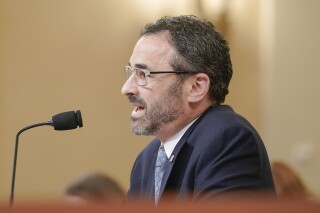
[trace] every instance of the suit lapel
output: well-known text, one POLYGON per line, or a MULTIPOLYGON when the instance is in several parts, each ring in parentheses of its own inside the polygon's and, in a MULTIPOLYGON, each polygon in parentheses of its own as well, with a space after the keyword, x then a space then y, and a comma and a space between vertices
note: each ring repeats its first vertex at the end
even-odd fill
MULTIPOLYGON (((194 129, 202 119, 205 115, 212 107, 211 105, 192 125, 186 132, 179 141, 175 148, 174 149, 169 159, 169 162, 166 169, 163 177, 161 186, 160 191, 160 199, 166 186, 171 173, 174 166, 179 153, 184 146, 186 144, 187 140, 194 129)), ((153 175, 153 184, 154 182, 154 173, 153 175)), ((153 167, 153 174, 155 169, 153 167)))
POLYGON ((166 167, 165 172, 163 177, 161 186, 160 191, 160 197, 161 197, 166 185, 172 171, 172 169, 181 150, 185 144, 190 134, 196 125, 194 123, 187 131, 179 141, 175 148, 174 149, 170 157, 169 156, 169 161, 166 167))

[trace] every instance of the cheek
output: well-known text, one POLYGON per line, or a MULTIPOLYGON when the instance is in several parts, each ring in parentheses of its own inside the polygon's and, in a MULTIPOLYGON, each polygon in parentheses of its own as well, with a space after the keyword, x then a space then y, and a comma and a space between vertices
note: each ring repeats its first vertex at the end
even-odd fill
POLYGON ((162 104, 169 104, 174 102, 171 102, 178 98, 181 100, 185 100, 185 92, 183 91, 181 95, 181 88, 180 86, 168 85, 169 80, 163 81, 159 79, 153 79, 154 81, 149 83, 146 87, 142 88, 139 92, 139 97, 143 99, 145 102, 147 106, 146 107, 150 109, 153 105, 162 104), (161 103, 166 101, 166 100, 170 102, 163 103, 161 103))
POLYGON ((146 105, 146 107, 150 109, 151 107, 152 109, 152 105, 153 106, 157 103, 162 101, 159 100, 163 97, 162 96, 156 93, 145 97, 144 98, 146 105))
POLYGON ((151 84, 147 86, 149 87, 142 88, 139 93, 139 97, 143 99, 146 103, 147 105, 151 105, 156 102, 163 97, 167 95, 168 91, 166 91, 164 86, 156 86, 151 84))

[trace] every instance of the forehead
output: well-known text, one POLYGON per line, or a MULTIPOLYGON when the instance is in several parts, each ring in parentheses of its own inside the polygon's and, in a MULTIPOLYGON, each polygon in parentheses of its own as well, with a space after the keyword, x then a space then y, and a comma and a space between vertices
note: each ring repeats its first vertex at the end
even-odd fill
POLYGON ((174 55, 175 51, 168 41, 168 37, 163 32, 159 34, 145 35, 138 40, 133 51, 132 55, 130 59, 130 65, 133 67, 144 65, 146 69, 157 69, 167 67, 171 65, 169 63, 171 58, 174 55))

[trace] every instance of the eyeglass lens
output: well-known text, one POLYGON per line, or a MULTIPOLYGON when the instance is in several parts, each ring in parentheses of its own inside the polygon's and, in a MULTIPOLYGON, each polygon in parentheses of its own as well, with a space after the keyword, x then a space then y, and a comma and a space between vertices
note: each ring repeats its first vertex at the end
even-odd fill
POLYGON ((126 65, 125 70, 126 79, 129 79, 132 74, 134 73, 135 77, 135 79, 138 85, 146 85, 147 81, 146 83, 146 75, 144 71, 140 69, 134 69, 128 66, 127 67, 126 65))

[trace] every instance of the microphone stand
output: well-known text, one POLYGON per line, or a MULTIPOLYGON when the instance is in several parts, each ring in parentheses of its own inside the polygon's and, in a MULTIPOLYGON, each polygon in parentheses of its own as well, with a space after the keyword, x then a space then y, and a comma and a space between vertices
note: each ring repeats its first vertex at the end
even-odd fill
POLYGON ((11 186, 10 203, 10 208, 13 204, 14 200, 14 195, 15 177, 16 171, 17 157, 18 149, 19 137, 21 133, 27 130, 35 127, 48 125, 52 125, 52 120, 49 121, 40 123, 31 125, 24 128, 19 131, 16 136, 15 148, 14 155, 13 169, 12 178, 11 186))

